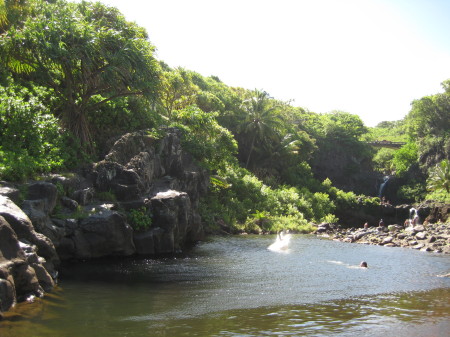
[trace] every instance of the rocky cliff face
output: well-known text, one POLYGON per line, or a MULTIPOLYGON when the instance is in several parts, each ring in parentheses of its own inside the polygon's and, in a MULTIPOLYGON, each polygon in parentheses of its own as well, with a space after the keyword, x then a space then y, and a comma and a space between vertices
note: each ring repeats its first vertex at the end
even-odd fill
POLYGON ((36 232, 30 220, 24 212, 18 207, 7 197, 0 195, 0 313, 15 305, 16 302, 43 295, 44 291, 49 291, 55 286, 54 279, 51 275, 55 276, 55 267, 57 267, 59 260, 54 246, 50 240, 42 234, 36 232))
POLYGON ((105 158, 79 174, 51 176, 46 181, 32 182, 21 187, 21 192, 14 186, 0 183, 0 312, 7 310, 17 302, 32 296, 39 296, 54 286, 57 267, 61 260, 88 259, 110 256, 150 255, 171 254, 182 250, 186 244, 202 239, 204 233, 198 210, 199 198, 207 192, 209 177, 206 170, 199 167, 181 147, 179 130, 167 129, 163 138, 154 138, 146 131, 127 134, 117 140, 105 158), (146 222, 146 226, 133 227, 133 211, 137 211, 146 222))

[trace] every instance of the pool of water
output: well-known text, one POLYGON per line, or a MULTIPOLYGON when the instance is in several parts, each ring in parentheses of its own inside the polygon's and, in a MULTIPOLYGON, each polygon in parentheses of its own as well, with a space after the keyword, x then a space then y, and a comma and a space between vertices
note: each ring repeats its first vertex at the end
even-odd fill
POLYGON ((0 336, 222 336, 379 336, 386 333, 397 336, 447 336, 450 329, 450 278, 439 276, 450 272, 450 257, 407 249, 342 243, 305 235, 293 235, 288 251, 273 252, 266 248, 275 240, 275 236, 245 236, 215 237, 199 244, 183 256, 163 259, 133 259, 101 260, 67 266, 62 271, 59 285, 53 292, 31 304, 18 304, 0 323, 0 336), (357 267, 362 260, 367 261, 369 269, 357 267))

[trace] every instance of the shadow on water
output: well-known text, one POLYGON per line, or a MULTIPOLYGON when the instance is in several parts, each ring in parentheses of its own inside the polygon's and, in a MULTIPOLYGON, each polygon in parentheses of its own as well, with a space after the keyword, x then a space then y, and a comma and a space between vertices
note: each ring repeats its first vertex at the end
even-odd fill
POLYGON ((126 317, 118 320, 98 321, 94 312, 91 321, 78 322, 74 316, 74 324, 54 325, 59 316, 50 312, 64 308, 59 295, 50 295, 40 303, 19 305, 15 313, 8 316, 2 323, 0 330, 2 337, 23 336, 172 336, 344 336, 380 336, 386 333, 400 337, 407 336, 428 337, 447 336, 450 328, 450 288, 418 292, 396 293, 301 305, 267 307, 221 311, 198 316, 174 318, 161 316, 151 317, 126 317))

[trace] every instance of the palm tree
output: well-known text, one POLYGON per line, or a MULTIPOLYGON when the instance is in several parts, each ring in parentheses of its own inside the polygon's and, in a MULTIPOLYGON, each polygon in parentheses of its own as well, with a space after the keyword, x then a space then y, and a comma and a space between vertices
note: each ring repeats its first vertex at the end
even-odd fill
POLYGON ((27 15, 27 12, 30 5, 29 1, 23 0, 0 0, 0 35, 6 32, 8 28, 11 24, 16 24, 27 15))
POLYGON ((446 159, 440 162, 431 172, 427 182, 427 186, 429 190, 433 191, 443 189, 448 193, 450 193, 450 162, 446 159))
POLYGON ((278 131, 281 125, 281 121, 276 113, 277 107, 270 98, 267 92, 264 91, 254 90, 251 98, 243 102, 243 107, 247 115, 244 122, 240 128, 240 133, 244 135, 245 138, 251 139, 250 146, 245 167, 248 168, 252 154, 255 148, 256 141, 260 141, 267 146, 270 142, 270 141, 278 138, 278 131))
POLYGON ((7 17, 6 6, 4 0, 0 0, 0 33, 4 32, 2 31, 6 25, 7 23, 7 17))

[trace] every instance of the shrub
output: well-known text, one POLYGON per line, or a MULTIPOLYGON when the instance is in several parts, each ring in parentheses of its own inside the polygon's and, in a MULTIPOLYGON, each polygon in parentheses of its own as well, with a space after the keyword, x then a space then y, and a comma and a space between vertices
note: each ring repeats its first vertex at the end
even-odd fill
POLYGON ((442 202, 448 204, 450 204, 450 193, 449 193, 444 190, 437 190, 432 192, 431 192, 426 195, 426 200, 430 200, 442 202))
POLYGON ((145 207, 142 207, 138 209, 132 209, 128 214, 128 218, 133 229, 137 231, 144 231, 150 229, 150 228, 152 224, 152 218, 148 211, 145 207))
POLYGON ((195 106, 190 106, 178 111, 174 111, 174 121, 170 126, 179 128, 183 134, 183 148, 193 155, 195 158, 209 169, 213 171, 218 169, 226 163, 235 161, 234 155, 237 151, 237 144, 229 130, 219 125, 216 119, 217 113, 206 113, 195 106))
POLYGON ((35 174, 49 172, 64 166, 63 143, 64 138, 60 132, 57 119, 49 113, 48 108, 43 104, 44 97, 47 93, 42 88, 36 88, 34 92, 24 88, 15 93, 14 87, 6 88, 0 87, 0 178, 14 181, 23 180, 35 174))
POLYGON ((392 164, 395 169, 397 176, 404 176, 413 164, 417 163, 418 157, 418 150, 417 146, 415 142, 410 142, 405 145, 395 152, 392 160, 392 164))
POLYGON ((115 194, 111 190, 107 191, 95 192, 95 198, 101 201, 109 201, 113 202, 117 201, 117 198, 115 194))
POLYGON ((397 192, 397 194, 400 200, 405 200, 403 201, 409 202, 413 201, 418 202, 424 198, 426 194, 426 187, 424 183, 416 181, 412 181, 408 184, 407 184, 400 186, 397 192))
POLYGON ((311 227, 306 226, 310 220, 319 219, 327 215, 325 211, 331 209, 333 205, 323 193, 315 195, 310 193, 303 195, 294 187, 284 186, 274 189, 265 185, 257 178, 245 169, 230 165, 225 169, 218 171, 220 179, 214 178, 211 190, 208 196, 203 199, 201 205, 201 216, 210 225, 210 229, 214 230, 214 224, 220 220, 239 231, 254 232, 275 232, 281 229, 290 229, 304 232, 311 227), (315 216, 314 211, 320 212, 315 216))

